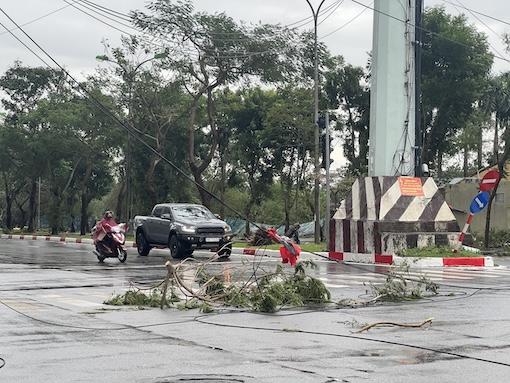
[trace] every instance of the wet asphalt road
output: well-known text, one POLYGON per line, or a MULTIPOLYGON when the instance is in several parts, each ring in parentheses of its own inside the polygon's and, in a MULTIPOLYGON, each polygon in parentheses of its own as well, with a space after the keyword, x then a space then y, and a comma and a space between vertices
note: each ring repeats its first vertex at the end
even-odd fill
MULTIPOLYGON (((0 239, 0 382, 367 382, 507 382, 510 371, 510 310, 507 303, 510 296, 510 274, 508 259, 497 259, 495 268, 461 268, 413 270, 408 274, 409 283, 423 275, 440 285, 440 294, 432 298, 413 302, 334 308, 285 309, 276 314, 257 314, 234 309, 211 314, 173 309, 141 309, 134 307, 113 307, 102 304, 113 294, 122 293, 132 284, 142 287, 159 283, 166 275, 165 262, 171 259, 166 250, 155 250, 147 257, 139 257, 134 249, 129 249, 127 262, 123 265, 113 258, 100 265, 92 254, 90 245, 0 239), (382 326, 358 334, 352 333, 363 325, 383 321, 401 323, 417 323, 434 316, 431 326, 416 327, 382 326)), ((386 266, 335 263, 313 255, 303 254, 301 258, 313 258, 318 266, 314 276, 321 278, 333 295, 333 301, 348 299, 360 302, 370 300, 370 284, 384 283, 386 266)), ((262 257, 233 254, 229 260, 213 263, 210 267, 232 280, 240 275, 241 266, 272 269, 281 261, 272 253, 262 257)), ((198 251, 193 258, 205 262, 211 254, 198 251)))

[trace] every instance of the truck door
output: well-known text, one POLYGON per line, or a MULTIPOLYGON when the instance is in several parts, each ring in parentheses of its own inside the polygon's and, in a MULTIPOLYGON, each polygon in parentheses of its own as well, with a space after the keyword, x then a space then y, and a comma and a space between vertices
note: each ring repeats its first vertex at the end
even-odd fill
POLYGON ((152 243, 156 243, 161 244, 161 236, 160 231, 161 233, 160 224, 161 218, 160 218, 163 210, 163 206, 156 206, 153 211, 151 216, 147 217, 146 222, 146 226, 147 232, 149 236, 149 241, 152 243))
POLYGON ((171 217, 171 210, 169 206, 164 206, 162 212, 162 216, 166 217, 164 218, 160 217, 159 219, 158 232, 158 239, 159 243, 166 245, 168 245, 170 226, 172 221, 170 217, 171 217))

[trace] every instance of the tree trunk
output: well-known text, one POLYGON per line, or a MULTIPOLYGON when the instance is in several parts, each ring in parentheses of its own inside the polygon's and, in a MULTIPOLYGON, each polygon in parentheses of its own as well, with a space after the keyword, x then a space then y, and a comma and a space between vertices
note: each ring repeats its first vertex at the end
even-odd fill
POLYGON ((36 198, 37 192, 37 178, 31 180, 30 190, 29 195, 29 208, 28 227, 28 231, 30 232, 34 232, 35 230, 35 222, 37 210, 36 198))
POLYGON ((492 163, 499 163, 498 156, 499 148, 498 150, 499 144, 499 121, 496 115, 494 132, 493 143, 493 159, 492 163))
POLYGON ((81 182, 81 210, 80 231, 80 235, 84 235, 90 231, 88 220, 87 209, 89 202, 87 198, 87 189, 88 191, 87 183, 89 180, 92 173, 92 169, 95 162, 95 160, 88 162, 86 171, 84 176, 81 182))
POLYGON ((422 153, 423 155, 423 163, 430 163, 431 159, 432 159, 430 153, 429 154, 429 149, 433 135, 435 134, 437 124, 440 117, 440 110, 439 108, 431 123, 429 131, 425 130, 425 136, 424 140, 422 153))
POLYGON ((188 128, 189 146, 189 158, 190 168, 195 180, 202 203, 202 204, 210 209, 212 197, 205 187, 202 178, 202 173, 207 169, 211 162, 217 149, 218 141, 218 133, 216 124, 214 118, 212 94, 213 90, 223 82, 226 76, 226 73, 219 73, 216 82, 210 83, 207 77, 202 81, 203 87, 193 98, 190 121, 188 128), (199 99, 206 93, 207 95, 207 112, 209 127, 211 131, 210 137, 211 137, 209 152, 199 165, 196 163, 195 148, 195 125, 199 99))
POLYGON ((468 175, 468 154, 469 154, 468 150, 467 145, 464 146, 463 155, 463 177, 467 177, 468 175))
POLYGON ((4 183, 5 194, 6 212, 6 228, 10 230, 12 229, 12 210, 13 200, 12 195, 9 189, 7 178, 7 174, 3 173, 4 183))
POLYGON ((126 195, 127 183, 127 179, 125 176, 124 179, 121 184, 121 187, 118 194, 117 199, 115 210, 115 215, 116 217, 120 217, 121 222, 123 218, 122 212, 123 210, 123 203, 125 199, 126 195))
POLYGON ((86 195, 86 191, 82 190, 84 189, 82 187, 81 198, 81 207, 80 211, 81 211, 80 231, 80 235, 85 235, 89 230, 87 211, 87 204, 88 206, 86 195))
MULTIPOLYGON (((153 184, 155 169, 161 158, 159 155, 153 154, 151 157, 150 164, 146 175, 144 179, 144 186, 149 196, 150 201, 152 206, 156 205, 158 203, 158 199, 157 194, 154 188, 153 184)), ((161 149, 158 147, 156 152, 160 153, 161 149)))
POLYGON ((478 143, 477 146, 477 170, 481 169, 482 168, 483 152, 483 130, 481 129, 479 129, 478 143))
POLYGON ((437 172, 437 178, 441 179, 442 177, 442 165, 443 155, 440 151, 438 154, 437 172))
MULTIPOLYGON (((227 155, 226 150, 225 150, 220 158, 220 169, 221 173, 220 190, 220 197, 221 201, 225 201, 226 181, 226 171, 227 155)), ((220 214, 223 220, 224 218, 225 220, 225 208, 224 204, 220 204, 220 214)))

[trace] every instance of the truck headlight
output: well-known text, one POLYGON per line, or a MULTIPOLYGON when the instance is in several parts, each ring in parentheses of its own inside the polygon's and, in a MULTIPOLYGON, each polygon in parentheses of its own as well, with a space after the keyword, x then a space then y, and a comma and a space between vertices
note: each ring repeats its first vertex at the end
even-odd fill
POLYGON ((181 225, 181 231, 185 233, 194 233, 196 232, 196 228, 195 226, 187 225, 181 225))
POLYGON ((224 227, 224 232, 226 233, 231 231, 231 229, 229 225, 228 225, 224 227))

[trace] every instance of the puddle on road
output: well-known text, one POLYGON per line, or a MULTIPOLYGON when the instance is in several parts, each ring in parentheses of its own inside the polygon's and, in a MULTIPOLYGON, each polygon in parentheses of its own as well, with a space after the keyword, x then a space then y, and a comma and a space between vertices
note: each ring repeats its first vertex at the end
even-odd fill
POLYGON ((418 350, 402 350, 380 349, 373 350, 357 350, 349 355, 353 357, 370 358, 380 358, 379 360, 375 359, 375 363, 392 364, 419 364, 430 363, 439 360, 449 360, 459 358, 455 356, 445 354, 418 350))
POLYGON ((376 363, 391 364, 391 363, 404 364, 420 364, 431 363, 437 361, 442 361, 460 359, 464 355, 468 357, 472 352, 477 352, 486 350, 505 349, 509 349, 510 345, 497 346, 479 345, 467 345, 453 348, 443 349, 438 349, 437 352, 413 349, 402 349, 398 350, 386 349, 360 350, 354 351, 348 355, 352 357, 373 358, 376 363))

